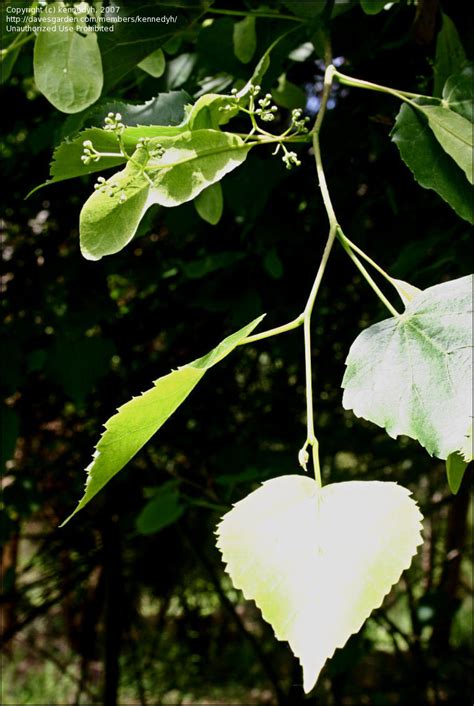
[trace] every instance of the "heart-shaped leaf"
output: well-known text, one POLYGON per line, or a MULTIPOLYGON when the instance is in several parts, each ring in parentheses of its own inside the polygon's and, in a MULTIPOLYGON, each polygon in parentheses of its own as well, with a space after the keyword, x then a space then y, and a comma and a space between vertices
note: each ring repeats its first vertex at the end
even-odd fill
POLYGON ((471 419, 472 369, 472 275, 431 287, 414 296, 407 304, 403 315, 385 320, 370 327, 361 333, 352 345, 346 363, 347 367, 342 385, 344 389, 343 406, 358 415, 383 427, 392 438, 404 434, 416 439, 431 454, 443 459, 464 447, 466 434, 471 419))
POLYGON ((314 480, 307 477, 292 475, 271 479, 238 503, 224 517, 217 529, 217 544, 234 585, 242 590, 246 598, 255 600, 279 640, 287 640, 303 666, 303 685, 306 693, 313 688, 326 661, 354 633, 358 632, 373 609, 380 606, 384 597, 410 563, 421 542, 421 515, 408 490, 392 482, 344 482, 319 488, 314 480))

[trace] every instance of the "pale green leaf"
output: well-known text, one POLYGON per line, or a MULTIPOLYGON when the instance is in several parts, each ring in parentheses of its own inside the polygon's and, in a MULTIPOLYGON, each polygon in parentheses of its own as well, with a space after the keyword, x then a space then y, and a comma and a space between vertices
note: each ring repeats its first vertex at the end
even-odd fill
POLYGON ((313 688, 327 659, 333 655, 336 648, 342 648, 351 635, 358 632, 369 615, 377 607, 408 566, 421 543, 421 515, 408 490, 394 483, 353 481, 334 484, 319 488, 312 478, 293 475, 271 479, 238 503, 223 518, 217 529, 217 543, 234 586, 242 590, 246 598, 255 600, 265 620, 271 624, 278 640, 287 640, 303 666, 303 686, 306 693, 313 688))
POLYGON ((453 75, 448 78, 443 88, 443 105, 470 121, 472 124, 474 121, 474 75, 473 64, 469 64, 459 73, 453 75))
MULTIPOLYGON (((80 244, 82 255, 89 260, 99 260, 102 256, 118 252, 132 239, 144 214, 152 202, 150 198, 150 184, 142 173, 140 166, 130 160, 123 170, 115 174, 99 189, 94 191, 82 208, 80 215, 80 244)), ((137 150, 133 157, 137 161, 140 155, 145 158, 144 151, 137 150)))
POLYGON ((179 490, 175 481, 169 481, 158 488, 152 497, 139 514, 136 521, 136 527, 138 532, 145 535, 157 533, 166 527, 174 523, 182 516, 184 509, 180 501, 180 495, 179 490))
POLYGON ((448 484, 450 489, 453 494, 457 494, 461 485, 464 474, 468 464, 466 460, 458 453, 454 453, 449 455, 446 461, 446 468, 448 484))
POLYGON ((409 303, 415 296, 419 294, 422 290, 407 282, 391 277, 390 281, 397 291, 404 304, 405 305, 409 303))
POLYGON ((448 77, 460 71, 463 67, 467 59, 463 46, 456 28, 452 20, 446 14, 442 13, 442 27, 437 36, 435 57, 434 74, 434 81, 433 96, 441 96, 443 87, 448 77))
POLYGON ((445 459, 452 453, 460 450, 465 442, 465 435, 471 418, 472 370, 472 275, 428 288, 417 295, 408 303, 404 314, 383 321, 370 327, 361 333, 351 347, 346 363, 347 367, 342 385, 344 389, 343 405, 357 415, 384 427, 390 436, 407 435, 418 441, 432 455, 445 459))
POLYGON ((233 43, 235 56, 243 63, 246 64, 250 62, 255 52, 257 44, 256 31, 255 27, 256 23, 255 16, 247 15, 244 19, 234 24, 233 33, 233 43))
MULTIPOLYGON (((435 190, 456 212, 460 217, 474 224, 474 213, 472 195, 472 188, 463 171, 444 150, 434 135, 423 115, 407 104, 403 104, 397 117, 391 136, 399 151, 402 159, 412 172, 416 180, 422 187, 435 190)), ((417 101, 421 106, 422 101, 417 101)))
POLYGON ((474 460, 473 436, 472 433, 473 429, 472 420, 471 420, 466 433, 463 445, 461 447, 460 452, 464 460, 468 463, 474 460))
POLYGON ((66 113, 77 113, 95 102, 101 94, 103 83, 102 61, 96 33, 88 31, 79 33, 76 29, 81 29, 80 23, 70 22, 77 13, 71 14, 63 2, 56 2, 48 6, 48 14, 40 23, 40 31, 35 41, 34 54, 34 77, 38 90, 59 110, 66 113))
POLYGON ((162 76, 165 70, 166 66, 166 62, 164 54, 161 48, 159 48, 143 59, 138 65, 138 67, 153 77, 158 78, 162 76))
POLYGON ((194 201, 195 208, 201 218, 212 225, 216 225, 219 221, 223 212, 223 195, 220 183, 215 183, 205 189, 198 195, 194 201))
POLYGON ((248 336, 262 320, 261 316, 223 341, 206 355, 156 380, 153 387, 119 408, 118 412, 105 423, 105 430, 98 443, 91 463, 87 469, 87 478, 84 496, 66 522, 89 502, 135 455, 177 409, 204 375, 207 370, 225 357, 248 336))
POLYGON ((208 93, 199 98, 194 105, 188 107, 187 112, 187 126, 189 130, 208 129, 216 129, 221 125, 225 124, 239 112, 239 107, 235 97, 233 96, 212 93, 208 93))
POLYGON ((237 167, 244 161, 251 147, 237 135, 210 129, 183 132, 175 138, 168 138, 152 140, 152 144, 159 143, 166 149, 162 158, 149 161, 147 168, 153 181, 153 201, 167 207, 179 205, 194 198, 210 185, 221 180, 225 175, 237 167))
POLYGON ((442 106, 437 106, 428 105, 419 107, 427 118, 429 125, 443 149, 452 157, 465 173, 471 184, 474 183, 473 127, 469 121, 457 113, 442 106))
POLYGON ((285 0, 284 5, 296 15, 306 19, 313 19, 320 15, 325 10, 325 2, 321 2, 318 0, 297 0, 285 0))
POLYGON ((81 251, 86 258, 96 260, 120 250, 132 239, 145 212, 154 203, 171 208, 193 199, 205 189, 220 180, 244 161, 250 148, 236 135, 215 130, 197 130, 192 132, 184 131, 175 137, 162 137, 150 140, 150 150, 159 145, 165 149, 163 157, 147 159, 143 148, 138 148, 126 168, 108 180, 102 189, 94 192, 84 205, 80 217, 81 251), (142 172, 146 168, 147 176, 142 172))

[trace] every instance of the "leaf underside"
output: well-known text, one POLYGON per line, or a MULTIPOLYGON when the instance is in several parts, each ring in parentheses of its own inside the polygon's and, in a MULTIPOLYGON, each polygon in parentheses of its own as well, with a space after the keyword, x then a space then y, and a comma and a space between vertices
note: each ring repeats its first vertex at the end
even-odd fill
POLYGON ((346 409, 352 409, 355 414, 381 426, 393 437, 404 434, 418 441, 430 454, 443 459, 464 447, 472 413, 472 296, 473 276, 469 276, 430 287, 414 297, 407 305, 403 315, 385 320, 363 331, 353 343, 346 361, 347 368, 342 384, 344 389, 343 404, 346 409))
POLYGON ((162 137, 150 140, 150 146, 158 144, 165 150, 163 157, 148 160, 144 149, 137 149, 125 169, 111 177, 102 189, 95 191, 84 204, 80 218, 80 238, 82 254, 88 259, 97 260, 103 256, 118 252, 132 239, 145 212, 153 204, 169 207, 177 206, 193 199, 210 186, 218 182, 228 173, 237 167, 246 159, 250 146, 245 145, 241 138, 233 134, 211 129, 199 129, 184 132, 174 137, 162 137), (148 178, 142 171, 146 166, 148 178), (110 187, 115 188, 111 194, 110 187))
POLYGON ((380 606, 384 597, 410 563, 421 542, 421 515, 408 490, 394 483, 353 481, 334 484, 319 488, 313 478, 291 475, 270 480, 237 504, 223 518, 217 529, 217 543, 234 586, 242 590, 246 598, 254 600, 280 640, 287 640, 303 666, 303 685, 306 693, 313 688, 327 659, 360 629, 372 610, 380 606))

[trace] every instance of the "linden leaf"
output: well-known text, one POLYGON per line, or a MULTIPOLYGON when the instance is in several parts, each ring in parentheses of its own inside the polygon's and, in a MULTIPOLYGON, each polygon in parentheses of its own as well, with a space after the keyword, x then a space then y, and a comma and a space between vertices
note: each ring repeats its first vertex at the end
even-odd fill
POLYGON ((66 523, 94 497, 135 455, 161 427, 183 402, 209 369, 233 351, 253 330, 263 320, 262 316, 223 340, 206 355, 155 380, 152 387, 139 396, 133 398, 121 407, 105 424, 105 430, 96 446, 92 461, 87 469, 87 477, 84 495, 74 511, 62 524, 66 523))
POLYGON ((408 490, 392 482, 364 481, 343 482, 319 488, 314 480, 307 477, 292 475, 271 479, 238 503, 223 518, 217 529, 217 543, 234 586, 242 590, 246 598, 255 600, 265 620, 271 624, 278 640, 287 640, 303 666, 303 686, 306 693, 313 688, 325 663, 363 624, 372 611, 377 608, 408 566, 421 543, 421 515, 408 490))
POLYGON ((415 295, 407 304, 404 314, 380 322, 363 331, 352 344, 346 363, 347 368, 342 384, 344 389, 343 404, 346 409, 352 409, 356 415, 385 428, 389 436, 407 435, 416 440, 432 455, 442 459, 463 448, 467 428, 471 420, 472 358, 472 275, 433 286, 415 295))
POLYGON ((101 54, 96 33, 91 32, 84 22, 83 13, 73 12, 61 1, 48 5, 48 12, 40 21, 40 31, 35 41, 34 56, 34 75, 37 88, 50 102, 57 109, 66 113, 78 113, 94 103, 100 96, 103 85, 103 75, 101 54))

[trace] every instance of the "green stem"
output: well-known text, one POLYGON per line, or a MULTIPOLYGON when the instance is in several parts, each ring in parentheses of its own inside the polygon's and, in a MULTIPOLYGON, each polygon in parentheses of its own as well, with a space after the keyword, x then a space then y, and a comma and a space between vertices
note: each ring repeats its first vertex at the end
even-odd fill
POLYGON ((249 336, 239 343, 238 345, 242 345, 255 342, 263 339, 284 333, 299 327, 303 324, 304 316, 305 315, 301 314, 293 320, 283 325, 249 336))
POLYGON ((389 283, 393 284, 393 280, 389 274, 358 246, 346 236, 339 227, 337 235, 338 239, 348 245, 352 250, 358 254, 386 279, 389 283))
POLYGON ((9 53, 14 50, 18 49, 25 44, 35 38, 35 33, 31 31, 27 33, 26 37, 21 38, 21 34, 26 30, 24 30, 18 34, 12 42, 6 48, 1 50, 0 57, 4 60, 9 53))
POLYGON ((319 446, 314 427, 314 418, 311 341, 311 317, 315 302, 336 236, 338 224, 330 196, 325 175, 321 154, 319 136, 327 106, 334 74, 334 68, 331 64, 332 59, 330 47, 327 46, 325 54, 326 69, 320 109, 312 131, 313 145, 317 174, 321 193, 329 222, 329 232, 320 263, 303 315, 305 362, 307 416, 307 440, 302 450, 303 455, 308 445, 312 446, 313 464, 316 483, 321 487, 322 483, 318 449, 319 446))
POLYGON ((413 102, 407 99, 414 98, 432 98, 432 97, 406 91, 403 91, 363 80, 354 78, 341 73, 334 68, 334 75, 342 84, 346 85, 389 94, 393 95, 398 98, 416 106, 413 102))
POLYGON ((338 239, 349 256, 378 297, 390 312, 394 316, 399 318, 400 314, 393 306, 385 296, 373 279, 365 267, 357 256, 353 251, 351 245, 347 242, 348 240, 344 235, 339 226, 337 230, 338 239))

